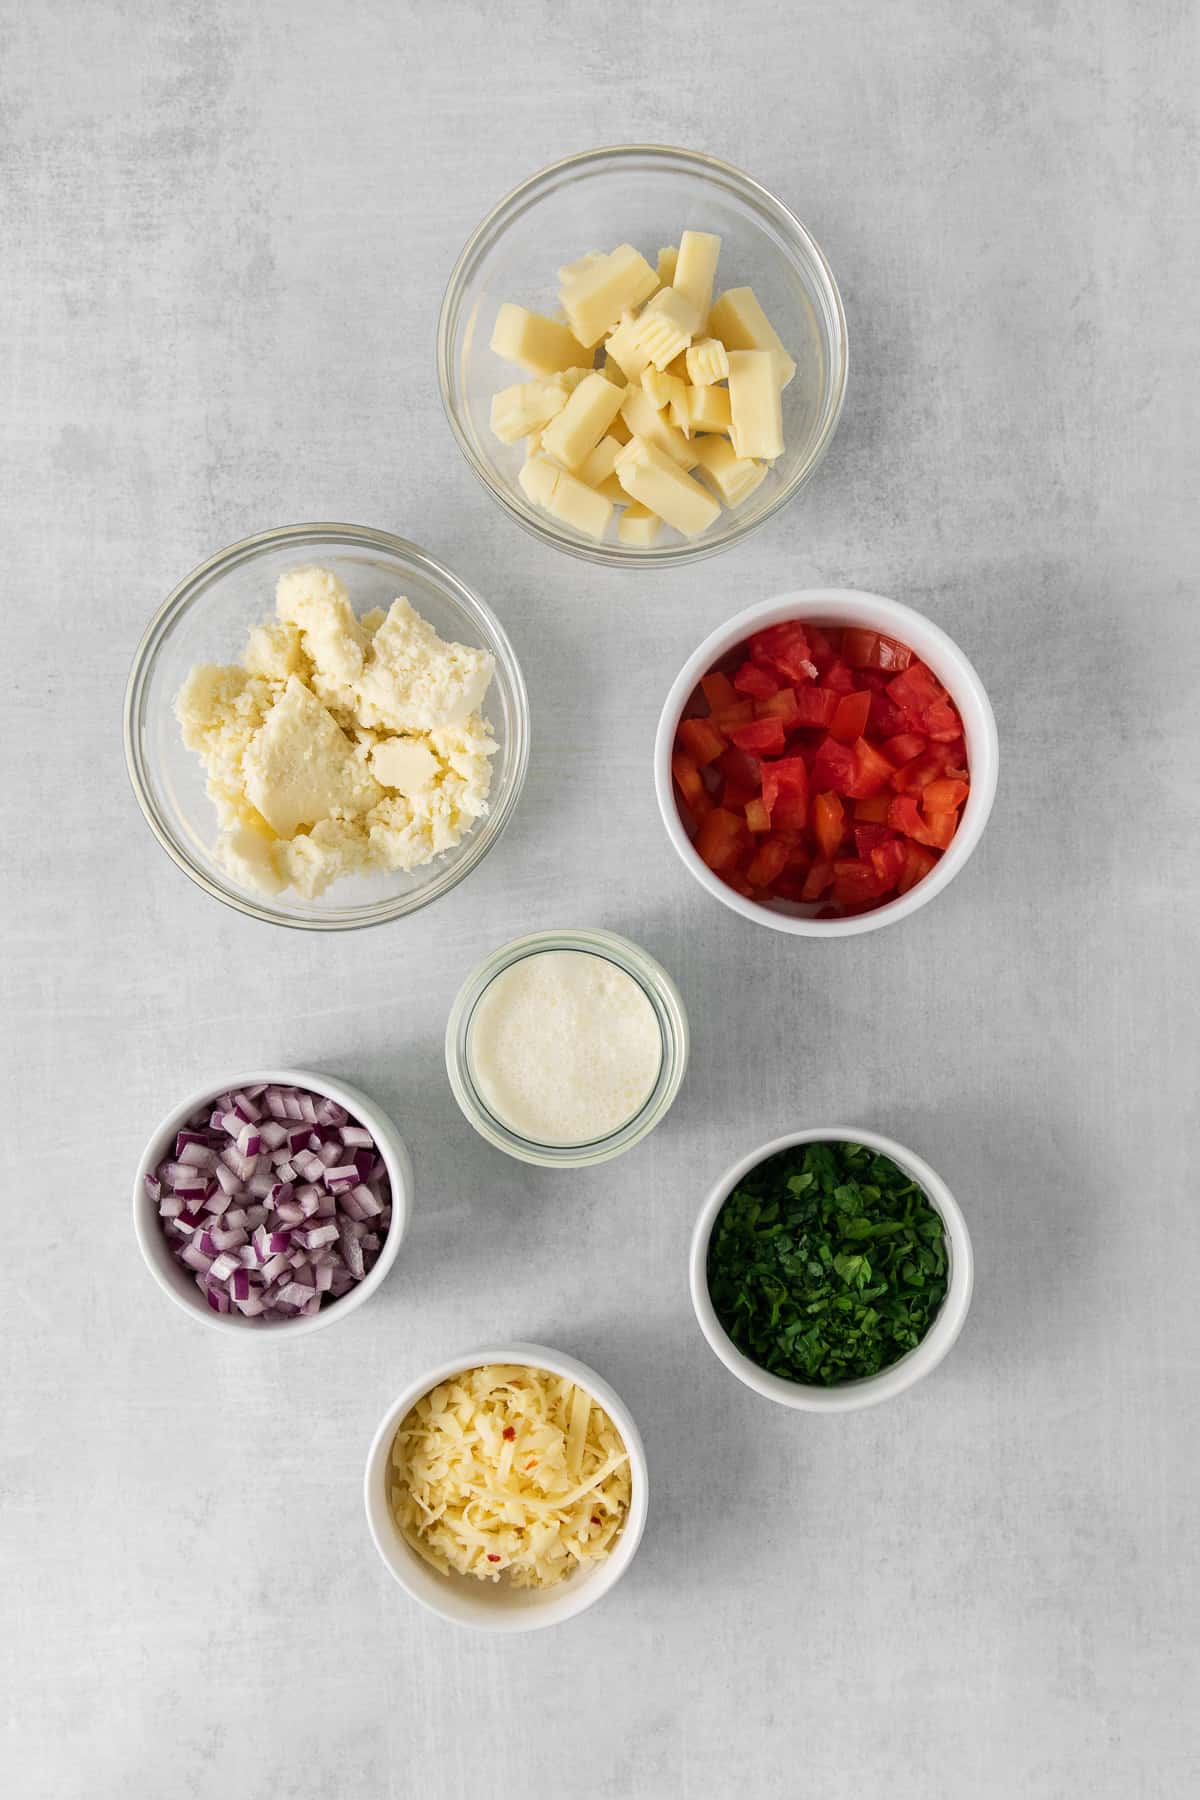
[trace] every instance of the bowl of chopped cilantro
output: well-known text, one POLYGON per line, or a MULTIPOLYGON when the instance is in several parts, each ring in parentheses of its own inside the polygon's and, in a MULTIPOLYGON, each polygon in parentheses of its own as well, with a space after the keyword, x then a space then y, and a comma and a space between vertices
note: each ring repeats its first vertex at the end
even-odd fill
POLYGON ((693 1236, 690 1263, 691 1294, 698 1321, 712 1349, 731 1372, 760 1395, 796 1409, 831 1412, 857 1409, 895 1396, 928 1374, 942 1361, 959 1335, 970 1303, 974 1260, 965 1219, 947 1186, 925 1161, 893 1140, 856 1128, 804 1130, 775 1140, 745 1155, 714 1187, 700 1213, 693 1236))

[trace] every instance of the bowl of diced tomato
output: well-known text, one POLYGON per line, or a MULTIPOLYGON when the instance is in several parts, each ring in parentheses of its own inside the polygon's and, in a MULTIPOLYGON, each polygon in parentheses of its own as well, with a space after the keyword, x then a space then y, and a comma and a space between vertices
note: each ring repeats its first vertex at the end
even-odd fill
POLYGON ((813 589, 785 594, 747 609, 709 636, 686 663, 669 692, 656 737, 656 792, 667 833, 686 867, 709 892, 746 917, 783 932, 813 936, 847 936, 897 921, 935 897, 961 869, 984 833, 999 773, 995 719, 983 685, 967 657, 937 625, 899 602, 855 590, 813 589))

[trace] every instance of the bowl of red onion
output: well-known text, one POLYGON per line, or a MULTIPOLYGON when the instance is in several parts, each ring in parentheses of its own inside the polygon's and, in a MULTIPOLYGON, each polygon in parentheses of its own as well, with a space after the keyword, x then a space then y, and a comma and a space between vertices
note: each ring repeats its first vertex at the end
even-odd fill
POLYGON ((311 1332, 347 1316, 378 1290, 396 1259, 412 1207, 412 1167, 406 1145, 390 1119, 360 1090, 312 1071, 288 1070, 235 1076, 222 1084, 208 1083, 172 1110, 151 1136, 136 1174, 133 1198, 134 1231, 147 1266, 163 1291, 192 1315, 226 1332, 311 1332))

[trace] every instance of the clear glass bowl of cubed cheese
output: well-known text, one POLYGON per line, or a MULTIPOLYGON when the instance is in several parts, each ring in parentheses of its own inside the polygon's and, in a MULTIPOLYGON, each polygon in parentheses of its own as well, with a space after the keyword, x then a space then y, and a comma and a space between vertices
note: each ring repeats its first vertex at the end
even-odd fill
MULTIPOLYGON (((663 146, 619 146, 585 152, 547 167, 505 197, 470 237, 450 278, 439 319, 438 366, 442 400, 456 441, 478 478, 508 513, 535 536, 574 555, 607 565, 660 567, 715 554, 757 528, 795 496, 819 467, 839 422, 847 376, 847 331, 838 285, 818 244, 785 205, 748 176, 712 156, 663 146), (505 390, 544 378, 536 364, 545 344, 530 345, 533 362, 515 363, 492 348, 493 337, 522 315, 569 324, 560 295, 560 272, 585 271, 592 254, 631 245, 653 266, 661 249, 679 246, 683 232, 720 237, 712 308, 734 289, 733 308, 748 289, 752 314, 733 321, 728 338, 741 349, 778 340, 796 371, 779 393, 783 451, 749 471, 750 458, 738 459, 742 478, 726 469, 689 464, 690 479, 721 504, 710 519, 690 488, 675 494, 693 535, 667 524, 644 530, 640 515, 653 509, 618 492, 619 482, 591 466, 597 489, 616 502, 610 516, 554 472, 554 435, 543 445, 538 431, 507 443, 493 431, 493 401, 505 390)), ((708 436, 708 451, 729 458, 728 440, 700 409, 693 436, 708 436)), ((605 333, 584 355, 588 369, 612 368, 605 333)), ((690 342, 709 340, 715 317, 700 299, 703 320, 690 342)), ((664 429, 663 444, 680 464, 679 439, 664 429)), ((622 412, 612 431, 627 443, 629 429, 622 412)), ((634 314, 647 302, 645 292, 629 290, 634 314)), ((684 360, 668 366, 685 376, 684 360)))
POLYGON ((198 886, 227 905, 262 921, 310 930, 344 930, 376 924, 408 914, 446 894, 476 868, 501 835, 517 804, 529 757, 529 709, 524 680, 509 638, 490 607, 449 569, 411 542, 383 531, 343 524, 309 524, 267 531, 220 551, 185 578, 153 617, 137 650, 125 697, 126 762, 136 798, 161 847, 198 886), (486 812, 449 851, 412 870, 347 874, 311 900, 292 888, 271 895, 234 877, 214 853, 219 824, 201 761, 183 741, 174 701, 196 665, 238 663, 251 628, 273 619, 277 580, 288 571, 314 564, 333 572, 345 586, 352 608, 360 616, 404 596, 444 641, 486 649, 494 660, 494 674, 481 708, 496 741, 486 812))

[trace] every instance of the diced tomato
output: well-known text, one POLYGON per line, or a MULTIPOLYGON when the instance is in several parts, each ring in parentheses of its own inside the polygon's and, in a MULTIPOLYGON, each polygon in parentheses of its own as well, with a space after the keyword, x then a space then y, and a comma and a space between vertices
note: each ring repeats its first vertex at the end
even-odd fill
POLYGON ((840 696, 854 692, 857 687, 854 672, 843 662, 839 660, 826 670, 821 679, 821 685, 840 696))
POLYGON ((878 896, 879 889, 877 876, 870 863, 857 858, 835 860, 833 867, 833 900, 841 905, 856 906, 878 896))
POLYGON ((677 738, 685 751, 699 768, 715 760, 727 748, 727 740, 709 719, 689 718, 682 721, 678 727, 677 738))
POLYGON ((906 865, 908 841, 892 836, 888 841, 877 845, 871 849, 869 859, 881 893, 889 893, 894 889, 906 865))
POLYGON ((869 692, 862 691, 843 696, 839 701, 829 730, 832 736, 843 744, 851 744, 861 737, 867 728, 871 699, 869 692))
POLYGON ((894 771, 890 778, 892 787, 902 793, 917 792, 942 774, 940 759, 935 754, 927 753, 894 771))
POLYGON ((807 903, 818 899, 825 893, 833 878, 833 861, 819 856, 813 863, 805 879, 801 892, 801 899, 807 903))
POLYGON ((897 885, 897 892, 902 895, 906 893, 936 866, 936 858, 929 850, 910 840, 905 841, 905 862, 900 874, 897 885))
POLYGON ((809 682, 794 689, 797 706, 797 727, 828 729, 837 710, 839 696, 832 691, 809 682))
POLYGON ((921 808, 927 814, 956 811, 969 795, 969 784, 964 781, 943 778, 931 782, 921 791, 921 808))
POLYGON ((745 815, 748 828, 755 833, 766 833, 770 830, 771 824, 770 816, 761 798, 761 796, 745 802, 745 815))
POLYGON ((830 666, 838 658, 842 633, 836 628, 823 629, 806 623, 806 632, 809 643, 809 655, 819 674, 830 666))
POLYGON ((783 685, 780 679, 773 671, 764 668, 753 662, 747 661, 736 671, 731 685, 740 693, 748 695, 755 699, 767 699, 783 685))
POLYGON ((717 874, 730 870, 736 861, 743 842, 745 824, 736 814, 723 808, 714 808, 702 821, 695 840, 695 847, 704 862, 717 874))
POLYGON ((773 830, 802 831, 807 823, 808 799, 808 770, 802 758, 792 757, 764 763, 762 767, 762 799, 770 817, 773 830))
POLYGON ((914 660, 908 668, 888 683, 887 696, 912 720, 914 728, 919 728, 927 710, 945 696, 945 692, 926 665, 914 660))
POLYGON ((729 734, 735 745, 751 754, 761 756, 777 756, 784 750, 785 734, 782 720, 776 717, 755 720, 733 727, 729 734))
POLYGON ((711 721, 718 730, 729 736, 733 727, 751 721, 754 717, 754 701, 748 697, 735 696, 733 704, 710 714, 711 721))
POLYGON ((925 737, 915 732, 906 732, 888 739, 882 745, 883 750, 893 764, 898 768, 923 755, 927 749, 927 741, 925 737))
POLYGON ((786 873, 776 879, 771 888, 771 897, 798 903, 803 896, 803 876, 786 873))
POLYGON ((968 779, 965 740, 960 736, 954 740, 937 742, 935 752, 941 760, 943 772, 954 779, 968 779))
POLYGON ((842 657, 849 666, 856 669, 879 667, 877 654, 879 641, 878 633, 870 630, 848 627, 842 633, 842 657))
POLYGON ((854 751, 851 747, 840 744, 831 737, 826 737, 817 749, 812 770, 814 786, 823 791, 832 791, 848 795, 854 779, 855 763, 854 751))
POLYGON ((851 784, 842 790, 853 799, 867 798, 879 791, 891 779, 893 772, 892 764, 864 737, 860 737, 852 748, 854 763, 851 784))
POLYGON ((878 794, 854 801, 854 818, 856 823, 886 823, 891 796, 887 790, 881 790, 878 794))
POLYGON ((933 848, 944 850, 949 846, 956 832, 959 820, 957 812, 934 812, 926 814, 924 820, 924 835, 918 840, 933 848))
POLYGON ((797 621, 788 621, 759 630, 750 640, 750 658, 759 665, 775 669, 791 684, 817 675, 816 665, 811 661, 805 626, 797 621))
POLYGON ((845 811, 841 798, 834 792, 825 792, 817 795, 813 802, 812 827, 820 855, 831 860, 839 847, 845 830, 845 811))
POLYGON ((861 669, 855 672, 856 683, 859 690, 866 691, 873 696, 879 695, 887 697, 883 694, 890 676, 881 670, 861 669))
POLYGON ((903 732, 908 728, 909 722, 906 714, 892 702, 885 692, 872 692, 868 730, 875 739, 886 739, 903 732))
POLYGON ((710 805, 709 797, 695 763, 685 753, 677 751, 672 758, 672 775, 683 799, 694 814, 699 818, 710 805))
POLYGON ((923 832, 924 826, 916 798, 910 794, 901 794, 893 798, 889 806, 888 823, 893 829, 907 836, 918 840, 918 834, 923 832))
POLYGON ((962 736, 962 722, 953 704, 947 697, 937 701, 924 712, 922 723, 927 734, 933 741, 951 741, 962 736))
POLYGON ((864 861, 869 860, 873 850, 886 843, 898 841, 895 832, 885 824, 868 823, 855 825, 854 838, 858 857, 864 861))
POLYGON ((784 687, 768 698, 756 702, 756 713, 759 718, 778 718, 782 721, 785 732, 798 726, 800 722, 796 691, 790 687, 784 687))
POLYGON ((937 813, 927 816, 922 813, 913 794, 896 795, 889 809, 889 825, 920 844, 940 850, 946 848, 952 840, 958 822, 957 813, 951 812, 937 813))
POLYGON ((782 873, 788 861, 791 845, 787 838, 768 837, 759 847, 746 869, 746 878, 752 887, 765 887, 775 882, 782 873))
POLYGON ((714 766, 720 778, 719 797, 725 807, 732 810, 742 807, 751 799, 759 795, 761 780, 758 760, 734 746, 730 746, 722 755, 714 766))
POLYGON ((714 671, 702 677, 700 685, 711 711, 717 713, 737 703, 738 695, 729 677, 721 671, 714 671))

